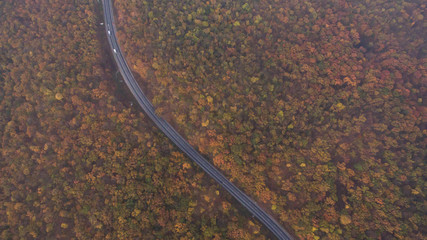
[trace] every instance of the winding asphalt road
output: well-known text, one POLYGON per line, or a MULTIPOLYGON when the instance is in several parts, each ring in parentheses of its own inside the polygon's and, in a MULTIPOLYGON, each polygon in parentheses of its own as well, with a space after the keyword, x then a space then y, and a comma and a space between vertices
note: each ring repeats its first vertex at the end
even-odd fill
POLYGON ((191 159, 199 165, 204 171, 224 188, 248 210, 254 216, 260 221, 279 239, 293 239, 289 233, 284 229, 268 214, 259 207, 256 202, 244 193, 232 183, 210 163, 204 158, 167 122, 156 114, 154 107, 142 91, 136 81, 121 51, 116 35, 116 30, 114 22, 113 9, 111 0, 103 0, 104 18, 108 41, 112 50, 115 61, 126 84, 134 96, 145 113, 163 133, 191 159))

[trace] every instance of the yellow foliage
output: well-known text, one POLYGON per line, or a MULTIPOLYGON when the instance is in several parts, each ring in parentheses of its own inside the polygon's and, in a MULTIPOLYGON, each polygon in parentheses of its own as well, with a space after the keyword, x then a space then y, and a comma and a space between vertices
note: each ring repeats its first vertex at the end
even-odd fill
POLYGON ((40 152, 40 148, 37 146, 29 146, 29 149, 32 151, 37 153, 40 152))
POLYGON ((33 238, 37 238, 37 233, 36 233, 33 231, 31 231, 30 234, 33 238))
POLYGON ((158 70, 160 66, 159 66, 157 62, 154 62, 152 65, 153 68, 157 70, 157 68, 158 70))
POLYGON ((420 194, 418 193, 420 192, 415 189, 412 189, 411 192, 412 194, 416 195, 420 194))
POLYGON ((134 209, 133 213, 132 211, 132 216, 135 217, 137 216, 142 212, 138 209, 134 209))
POLYGON ((213 102, 213 98, 210 96, 208 96, 207 99, 208 103, 212 103, 213 102))
POLYGON ((258 77, 251 77, 250 81, 253 83, 257 82, 259 79, 258 77))
POLYGON ((121 216, 118 218, 118 222, 121 224, 123 224, 127 221, 122 217, 121 216))
POLYGON ((338 102, 340 103, 338 103, 335 105, 335 109, 339 111, 343 110, 345 107, 342 103, 338 102))
POLYGON ((329 233, 329 229, 328 228, 320 227, 320 229, 322 232, 329 233))
POLYGON ((209 119, 208 119, 204 122, 202 122, 202 126, 205 127, 209 125, 209 119))
POLYGON ((184 224, 179 222, 175 224, 175 228, 176 232, 181 233, 183 232, 184 228, 184 224))
POLYGON ((62 100, 64 98, 62 94, 60 93, 56 93, 55 98, 58 100, 62 100))
POLYGON ((341 214, 340 219, 341 224, 346 225, 350 224, 352 222, 350 216, 346 215, 342 215, 341 214))
POLYGON ((184 169, 190 169, 191 167, 192 166, 188 163, 184 163, 183 166, 184 169))

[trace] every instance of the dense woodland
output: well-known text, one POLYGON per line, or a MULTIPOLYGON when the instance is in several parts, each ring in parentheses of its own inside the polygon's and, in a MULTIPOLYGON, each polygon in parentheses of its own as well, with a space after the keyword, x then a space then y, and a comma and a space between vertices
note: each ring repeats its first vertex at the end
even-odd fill
POLYGON ((364 1, 236 0, 137 1, 115 0, 121 42, 134 70, 140 77, 144 90, 149 93, 158 113, 170 121, 221 170, 302 239, 398 238, 421 239, 426 237, 426 136, 427 38, 426 3, 420 0, 400 1, 368 0, 364 1))
MULTIPOLYGON (((161 116, 171 122, 189 141, 230 179, 258 202, 297 238, 306 239, 424 239, 427 235, 426 191, 427 99, 427 37, 426 4, 420 0, 305 1, 299 0, 210 0, 150 1, 114 0, 122 48, 140 83, 161 116)), ((102 10, 99 1, 19 0, 2 0, 0 8, 0 239, 266 239, 272 236, 223 190, 177 149, 140 111, 122 82, 111 59, 102 22, 102 10)))
POLYGON ((130 108, 131 98, 124 98, 128 94, 117 76, 115 67, 111 62, 102 21, 101 6, 97 1, 33 1, 8 0, 0 2, 0 137, 0 239, 199 239, 251 237, 263 238, 268 233, 252 220, 211 180, 178 151, 136 107, 130 108))

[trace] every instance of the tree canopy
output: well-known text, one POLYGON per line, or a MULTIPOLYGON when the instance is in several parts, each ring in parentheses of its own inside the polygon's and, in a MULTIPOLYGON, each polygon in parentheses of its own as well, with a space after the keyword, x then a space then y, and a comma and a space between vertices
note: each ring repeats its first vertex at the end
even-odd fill
MULTIPOLYGON (((241 188, 297 237, 303 239, 422 239, 426 237, 426 197, 425 179, 427 100, 426 4, 419 0, 306 1, 296 0, 215 0, 145 1, 115 0, 115 4, 120 43, 135 74, 159 114, 166 119, 234 183, 241 188)), ((270 239, 268 231, 163 136, 139 110, 116 71, 106 39, 101 6, 98 1, 20 0, 2 0, 0 8, 0 239, 270 239)))
POLYGON ((223 0, 197 1, 132 1, 116 0, 120 41, 135 72, 141 76, 141 85, 150 91, 151 97, 160 114, 170 121, 222 171, 297 234, 302 239, 398 238, 419 239, 426 235, 425 187, 426 131, 427 110, 426 103, 426 4, 421 1, 303 1, 293 0, 229 1, 223 0))

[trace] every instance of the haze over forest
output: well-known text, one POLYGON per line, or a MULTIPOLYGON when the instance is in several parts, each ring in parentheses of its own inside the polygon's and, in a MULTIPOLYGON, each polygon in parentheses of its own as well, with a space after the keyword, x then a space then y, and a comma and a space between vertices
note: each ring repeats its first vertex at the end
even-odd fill
MULTIPOLYGON (((427 4, 421 0, 325 0, 313 1, 291 0, 179 0, 114 0, 116 24, 121 48, 139 84, 156 109, 156 113, 165 119, 232 182, 250 196, 297 239, 425 239, 427 235, 426 199, 427 103, 427 4)), ((21 0, 1 0, 0 5, 0 239, 274 239, 273 235, 222 188, 166 138, 143 113, 117 71, 107 39, 101 3, 97 1, 21 0)))

